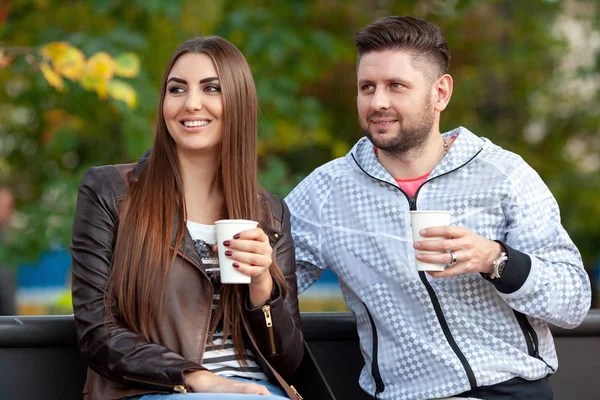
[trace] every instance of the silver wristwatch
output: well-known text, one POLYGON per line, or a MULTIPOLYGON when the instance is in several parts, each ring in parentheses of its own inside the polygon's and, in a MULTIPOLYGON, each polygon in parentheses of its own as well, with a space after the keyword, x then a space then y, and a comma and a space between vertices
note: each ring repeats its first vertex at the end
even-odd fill
POLYGON ((507 253, 503 251, 500 256, 494 261, 493 262, 492 266, 493 268, 492 273, 488 274, 490 279, 495 279, 500 278, 506 266, 508 259, 507 253))

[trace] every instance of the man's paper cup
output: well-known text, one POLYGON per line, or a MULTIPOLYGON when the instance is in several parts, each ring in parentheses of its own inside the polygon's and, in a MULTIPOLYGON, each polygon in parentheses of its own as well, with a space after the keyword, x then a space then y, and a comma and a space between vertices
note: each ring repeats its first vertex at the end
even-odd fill
POLYGON ((247 284, 251 282, 251 276, 243 274, 233 267, 233 260, 225 255, 226 248, 223 244, 224 241, 233 239, 233 236, 243 231, 255 228, 258 226, 258 222, 249 220, 233 219, 229 219, 225 220, 220 220, 215 222, 216 230, 216 237, 218 245, 218 254, 220 273, 220 279, 222 284, 247 284))
MULTIPOLYGON (((429 227, 450 225, 452 213, 450 211, 432 210, 427 210, 423 211, 410 211, 412 231, 413 235, 413 242, 427 240, 442 240, 446 237, 423 237, 419 234, 420 230, 429 227)), ((444 264, 432 264, 416 260, 416 267, 417 271, 444 271, 444 264)), ((420 253, 441 254, 440 252, 430 251, 426 251, 415 249, 415 254, 420 253)))

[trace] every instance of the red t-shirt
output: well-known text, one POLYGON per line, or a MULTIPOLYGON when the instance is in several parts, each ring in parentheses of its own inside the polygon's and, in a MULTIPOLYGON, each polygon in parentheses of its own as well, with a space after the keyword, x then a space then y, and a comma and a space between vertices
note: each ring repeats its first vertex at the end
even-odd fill
POLYGON ((399 179, 395 179, 399 187, 410 197, 414 197, 416 193, 419 188, 427 179, 431 171, 419 177, 411 179, 404 179, 406 180, 399 179))
MULTIPOLYGON (((410 198, 414 197, 416 193, 419 188, 427 179, 431 171, 424 175, 416 178, 403 180, 401 179, 394 178, 401 189, 406 193, 407 193, 410 198)), ((374 145, 373 148, 377 155, 378 150, 374 145)))
MULTIPOLYGON (((417 191, 421 185, 425 182, 432 171, 430 171, 424 175, 413 179, 409 179, 403 180, 394 178, 401 189, 406 193, 412 198, 414 197, 417 191)), ((377 155, 378 150, 374 145, 373 148, 377 155)), ((453 140, 458 136, 454 135, 449 138, 453 140)))

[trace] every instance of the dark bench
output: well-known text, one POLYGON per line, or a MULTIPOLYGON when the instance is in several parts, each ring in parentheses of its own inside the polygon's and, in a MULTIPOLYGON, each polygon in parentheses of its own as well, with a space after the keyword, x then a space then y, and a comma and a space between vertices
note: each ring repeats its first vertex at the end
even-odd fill
MULTIPOLYGON (((85 375, 85 365, 77 349, 73 320, 72 316, 0 317, 0 398, 8 400, 26 400, 30 399, 61 400, 80 399, 85 375)), ((349 313, 302 313, 302 320, 307 346, 304 361, 293 379, 293 383, 306 400, 351 399, 355 400, 370 399, 360 389, 357 382, 359 373, 363 365, 354 320, 349 313)), ((554 389, 556 400, 597 400, 600 396, 600 379, 596 376, 600 368, 600 310, 591 310, 582 326, 572 330, 552 328, 559 356, 560 368, 550 381, 554 389)))

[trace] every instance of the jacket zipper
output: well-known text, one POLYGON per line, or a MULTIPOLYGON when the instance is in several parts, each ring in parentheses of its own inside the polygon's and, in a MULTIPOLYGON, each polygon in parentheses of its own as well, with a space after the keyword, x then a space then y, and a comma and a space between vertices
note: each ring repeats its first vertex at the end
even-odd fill
MULTIPOLYGON (((448 325, 435 292, 425 276, 425 272, 418 272, 419 276, 429 295, 437 317, 446 339, 457 357, 460 361, 467 376, 471 389, 476 391, 477 385, 476 379, 473 371, 468 361, 458 346, 451 333, 448 325)), ((412 211, 417 209, 417 197, 422 187, 433 180, 443 176, 447 175, 460 169, 476 158, 483 149, 480 149, 473 157, 458 167, 452 170, 434 177, 425 181, 417 190, 414 197, 411 197, 405 192, 397 186, 373 176, 366 172, 358 162, 352 153, 352 157, 359 168, 368 176, 375 180, 386 184, 400 191, 408 199, 410 210, 412 211)), ((373 364, 376 366, 377 355, 373 353, 373 364)), ((377 351, 375 344, 377 339, 375 335, 373 339, 374 345, 374 351, 377 351)), ((370 313, 372 327, 374 324, 370 313)), ((380 379, 379 371, 377 366, 377 373, 380 379)), ((372 365, 373 375, 375 370, 372 365)))
POLYGON ((270 343, 271 347, 271 355, 275 355, 277 352, 274 335, 273 329, 273 325, 271 313, 271 307, 268 303, 264 305, 261 308, 264 314, 266 326, 268 330, 270 343))
POLYGON ((304 400, 303 398, 298 392, 293 385, 290 385, 290 387, 295 395, 296 395, 297 399, 298 400, 304 400))
POLYGON ((249 332, 251 332, 250 328, 246 319, 242 317, 242 322, 243 326, 246 331, 248 339, 255 350, 255 356, 260 359, 270 368, 272 373, 278 382, 280 386, 284 389, 289 396, 292 396, 286 388, 286 386, 290 388, 294 396, 297 397, 297 400, 303 400, 303 399, 295 388, 287 383, 277 372, 271 365, 261 351, 255 339, 249 332))
POLYGON ((523 332, 528 350, 528 354, 533 357, 538 359, 544 363, 553 373, 556 369, 551 366, 543 359, 539 353, 539 344, 537 334, 534 329, 529 322, 527 318, 523 313, 513 310, 517 320, 523 332))
POLYGON ((373 342, 371 371, 373 377, 375 381, 375 387, 376 391, 374 397, 377 398, 379 394, 383 392, 385 388, 385 385, 381 377, 380 371, 378 365, 378 338, 376 326, 373 318, 365 303, 363 302, 369 318, 372 330, 373 342))
POLYGON ((433 288, 425 276, 425 272, 421 271, 418 274, 428 293, 432 302, 438 321, 449 344, 460 361, 466 373, 471 389, 475 391, 477 387, 476 379, 473 371, 468 361, 460 349, 453 336, 450 330, 440 305, 439 300, 433 288))
POLYGON ((152 386, 164 388, 177 393, 189 393, 185 385, 173 385, 161 383, 158 383, 154 381, 150 381, 142 379, 125 376, 123 376, 124 381, 129 381, 141 383, 152 386))

